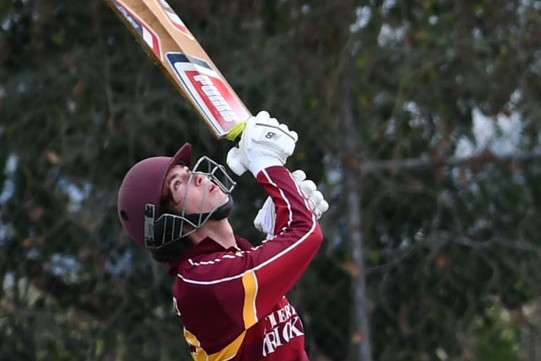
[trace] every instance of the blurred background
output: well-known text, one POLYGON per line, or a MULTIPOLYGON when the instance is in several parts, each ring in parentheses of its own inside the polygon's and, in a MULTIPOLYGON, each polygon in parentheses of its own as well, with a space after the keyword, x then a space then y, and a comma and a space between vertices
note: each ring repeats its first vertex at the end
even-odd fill
MULTIPOLYGON (((433 360, 484 361, 541 360, 541 243, 538 223, 541 213, 541 0, 376 0, 370 1, 170 0, 170 5, 181 16, 253 113, 266 109, 301 135, 296 152, 288 161, 290 169, 303 169, 319 186, 332 207, 321 220, 326 240, 316 259, 289 296, 304 320, 310 357, 314 361, 418 361, 433 360)), ((192 142, 196 157, 204 154, 223 163, 231 142, 215 141, 191 108, 145 54, 122 23, 102 0, 0 0, 0 360, 190 360, 171 301, 172 277, 122 231, 116 215, 116 192, 127 169, 141 158, 157 155, 171 155, 186 141, 192 142)), ((249 176, 242 176, 234 194, 237 206, 231 220, 239 235, 256 241, 263 238, 250 223, 266 196, 249 176)))

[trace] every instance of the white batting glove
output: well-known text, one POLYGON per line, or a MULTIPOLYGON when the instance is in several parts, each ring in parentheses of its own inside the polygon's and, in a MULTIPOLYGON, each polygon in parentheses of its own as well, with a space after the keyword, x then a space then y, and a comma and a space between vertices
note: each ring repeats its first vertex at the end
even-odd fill
MULTIPOLYGON (((310 180, 306 180, 306 175, 304 171, 300 170, 295 170, 292 175, 307 200, 308 204, 318 220, 324 212, 328 210, 329 206, 322 194, 317 188, 314 182, 310 180)), ((267 234, 267 239, 274 237, 274 229, 276 217, 275 208, 271 197, 268 196, 262 207, 258 212, 254 220, 254 225, 257 230, 267 234)))
POLYGON ((269 196, 265 201, 263 205, 257 214, 253 222, 256 229, 266 234, 266 238, 269 239, 274 236, 274 232, 276 216, 275 207, 271 197, 269 196))
POLYGON ((307 180, 305 172, 301 170, 297 170, 292 173, 293 177, 299 186, 304 195, 308 202, 308 204, 318 219, 322 216, 322 214, 328 210, 329 206, 328 202, 324 198, 321 192, 317 188, 316 184, 311 180, 307 180))
POLYGON ((262 170, 271 166, 278 165, 284 165, 288 157, 293 153, 298 136, 296 132, 290 131, 285 124, 280 124, 275 118, 271 118, 268 112, 263 111, 246 121, 246 126, 242 134, 241 139, 237 147, 232 148, 228 153, 226 162, 231 170, 240 177, 247 169, 255 176, 262 170))

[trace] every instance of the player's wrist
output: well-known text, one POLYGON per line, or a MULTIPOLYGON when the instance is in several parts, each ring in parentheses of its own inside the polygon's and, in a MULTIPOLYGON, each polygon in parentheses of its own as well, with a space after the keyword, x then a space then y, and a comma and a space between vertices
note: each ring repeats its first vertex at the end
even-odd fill
POLYGON ((275 166, 281 166, 284 164, 280 160, 274 157, 270 156, 259 156, 255 157, 249 162, 248 167, 251 172, 256 178, 260 171, 261 171, 270 167, 275 166))

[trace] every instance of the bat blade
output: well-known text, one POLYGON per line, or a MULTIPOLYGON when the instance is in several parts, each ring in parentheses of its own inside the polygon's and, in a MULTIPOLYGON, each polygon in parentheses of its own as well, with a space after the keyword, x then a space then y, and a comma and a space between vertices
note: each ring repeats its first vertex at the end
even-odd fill
POLYGON ((216 138, 225 138, 236 124, 243 122, 251 116, 247 108, 187 27, 180 18, 164 0, 105 0, 126 25, 148 54, 162 70, 180 92, 194 107, 216 138))

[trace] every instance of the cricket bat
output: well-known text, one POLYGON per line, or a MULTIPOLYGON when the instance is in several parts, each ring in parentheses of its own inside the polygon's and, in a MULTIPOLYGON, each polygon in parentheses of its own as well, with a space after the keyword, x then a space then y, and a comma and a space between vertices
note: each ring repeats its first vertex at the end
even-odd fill
POLYGON ((195 109, 216 138, 234 140, 241 134, 244 127, 244 122, 252 115, 205 51, 181 19, 165 0, 105 0, 107 3, 126 25, 148 54, 186 99, 195 109))

